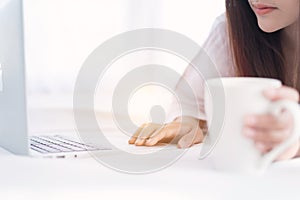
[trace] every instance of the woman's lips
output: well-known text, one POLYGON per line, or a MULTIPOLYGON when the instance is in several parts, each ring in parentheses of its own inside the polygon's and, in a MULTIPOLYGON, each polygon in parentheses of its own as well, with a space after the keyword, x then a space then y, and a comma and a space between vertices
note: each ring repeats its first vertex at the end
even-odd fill
POLYGON ((278 8, 270 6, 269 5, 261 4, 253 4, 254 11, 259 15, 264 15, 272 12, 278 8))

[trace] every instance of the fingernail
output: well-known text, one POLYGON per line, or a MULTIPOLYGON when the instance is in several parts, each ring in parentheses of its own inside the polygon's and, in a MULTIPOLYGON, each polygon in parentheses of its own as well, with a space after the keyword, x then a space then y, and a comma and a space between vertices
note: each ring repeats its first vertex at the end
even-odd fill
POLYGON ((249 137, 251 137, 255 136, 256 133, 255 130, 248 128, 247 127, 244 131, 244 134, 249 137))
POLYGON ((246 117, 245 123, 248 125, 255 125, 257 122, 256 118, 253 116, 250 116, 246 117))

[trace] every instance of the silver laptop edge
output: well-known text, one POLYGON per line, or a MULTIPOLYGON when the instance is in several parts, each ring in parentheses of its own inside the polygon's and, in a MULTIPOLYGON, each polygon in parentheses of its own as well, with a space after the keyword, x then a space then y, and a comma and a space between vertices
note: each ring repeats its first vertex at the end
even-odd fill
POLYGON ((26 107, 27 107, 26 102, 25 69, 23 27, 23 13, 22 0, 0 0, 0 60, 2 73, 2 77, 0 77, 2 86, 0 93, 0 146, 15 154, 24 155, 29 155, 29 149, 26 107))

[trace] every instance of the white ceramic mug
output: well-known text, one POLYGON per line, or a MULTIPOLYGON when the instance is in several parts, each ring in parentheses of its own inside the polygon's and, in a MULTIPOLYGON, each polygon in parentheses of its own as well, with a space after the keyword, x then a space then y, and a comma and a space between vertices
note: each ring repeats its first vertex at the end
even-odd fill
POLYGON ((263 91, 270 88, 278 88, 282 85, 280 81, 275 79, 239 77, 241 78, 221 78, 208 80, 205 89, 205 110, 209 128, 208 139, 210 147, 211 159, 216 169, 224 171, 247 172, 262 172, 282 153, 299 138, 300 128, 300 109, 298 104, 294 102, 285 100, 281 101, 272 102, 263 96, 263 91), (258 114, 269 113, 277 115, 284 109, 288 110, 293 115, 294 123, 293 131, 288 139, 267 153, 262 155, 255 146, 253 141, 243 135, 242 130, 244 117, 248 114, 258 114))

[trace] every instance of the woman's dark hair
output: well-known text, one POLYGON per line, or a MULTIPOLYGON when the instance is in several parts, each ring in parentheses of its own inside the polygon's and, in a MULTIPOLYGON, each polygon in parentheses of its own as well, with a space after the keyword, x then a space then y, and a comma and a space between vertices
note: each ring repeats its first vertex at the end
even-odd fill
POLYGON ((297 82, 298 77, 297 66, 294 67, 295 73, 288 73, 293 76, 286 76, 287 72, 286 63, 282 48, 281 38, 282 32, 281 30, 271 33, 264 32, 259 28, 255 14, 252 10, 247 0, 226 0, 226 10, 230 43, 232 52, 234 56, 234 61, 236 68, 236 72, 238 76, 247 76, 264 77, 280 79, 284 84, 295 87, 297 82))

